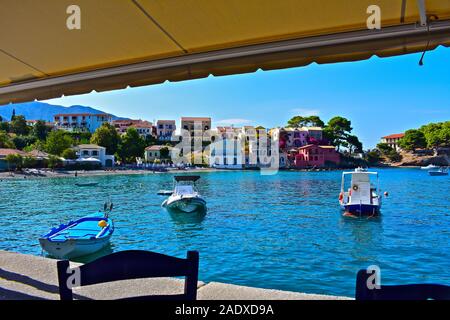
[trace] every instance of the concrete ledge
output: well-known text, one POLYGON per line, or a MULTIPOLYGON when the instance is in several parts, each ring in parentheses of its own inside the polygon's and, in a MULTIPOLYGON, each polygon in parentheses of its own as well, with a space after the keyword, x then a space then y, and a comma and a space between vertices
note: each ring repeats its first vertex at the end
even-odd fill
MULTIPOLYGON (((59 295, 56 264, 57 260, 36 256, 4 251, 0 251, 0 300, 59 299, 59 295)), ((153 294, 174 294, 183 292, 184 280, 173 278, 156 278, 154 279, 139 279, 114 282, 79 288, 73 290, 75 299, 84 300, 96 299, 94 300, 113 299, 153 294)), ((213 282, 206 284, 199 280, 198 287, 198 300, 332 300, 351 299, 346 297, 309 294, 276 290, 255 288, 221 283, 213 282)), ((77 266, 77 263, 71 263, 71 266, 77 266)))
POLYGON ((198 291, 198 299, 201 300, 348 300, 352 298, 345 297, 324 295, 300 293, 298 292, 285 291, 270 289, 266 289, 242 286, 215 282, 211 282, 202 287, 198 291))

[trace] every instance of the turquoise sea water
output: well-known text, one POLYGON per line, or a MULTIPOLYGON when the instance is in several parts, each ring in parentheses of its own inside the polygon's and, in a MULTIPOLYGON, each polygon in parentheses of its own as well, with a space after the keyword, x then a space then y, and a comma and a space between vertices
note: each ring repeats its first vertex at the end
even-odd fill
MULTIPOLYGON (((427 172, 417 169, 378 169, 382 191, 389 191, 389 197, 383 200, 382 217, 369 220, 342 217, 338 206, 341 172, 282 172, 272 176, 263 176, 254 171, 201 173, 199 188, 208 204, 208 211, 205 217, 186 218, 181 214, 170 214, 159 206, 166 197, 155 195, 158 190, 172 188, 172 174, 161 174, 42 179, 4 180, 0 182, 0 249, 40 255, 41 251, 37 238, 57 224, 97 211, 110 196, 115 205, 112 216, 116 228, 109 248, 99 254, 128 249, 143 249, 183 257, 187 250, 198 250, 200 254, 200 279, 207 282, 216 281, 251 286, 304 292, 353 296, 356 271, 370 265, 381 266, 381 283, 395 283, 434 282, 450 285, 450 177, 429 177, 427 172), (95 187, 75 187, 75 181, 96 181, 100 184, 95 187)), ((82 260, 93 260, 97 255, 82 260)))

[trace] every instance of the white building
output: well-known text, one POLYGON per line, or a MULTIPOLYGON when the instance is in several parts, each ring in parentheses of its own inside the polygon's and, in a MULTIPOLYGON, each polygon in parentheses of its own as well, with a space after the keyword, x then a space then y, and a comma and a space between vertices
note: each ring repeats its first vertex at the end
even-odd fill
POLYGON ((127 129, 131 127, 136 129, 140 136, 145 139, 147 137, 153 135, 153 123, 145 120, 133 120, 129 119, 131 120, 114 120, 112 123, 120 135, 121 134, 125 134, 127 130, 127 129))
MULTIPOLYGON (((246 126, 242 128, 226 127, 219 127, 212 131, 212 142, 210 146, 210 158, 209 162, 211 167, 229 169, 257 168, 270 167, 276 165, 278 158, 273 160, 271 146, 271 138, 265 129, 261 127, 257 128, 250 126, 246 126)), ((278 151, 276 148, 274 156, 278 157, 278 151)))
POLYGON ((112 122, 112 116, 108 114, 95 114, 83 113, 79 114, 56 114, 54 117, 55 128, 67 131, 91 132, 92 134, 98 128, 105 122, 110 123, 112 122))
POLYGON ((244 141, 240 140, 243 138, 242 132, 242 128, 226 127, 217 127, 216 129, 211 131, 211 140, 213 140, 210 145, 209 156, 209 163, 210 167, 225 169, 242 169, 245 163, 243 151, 243 145, 244 141))
POLYGON ((172 137, 172 136, 175 132, 176 128, 175 120, 158 120, 156 124, 156 131, 157 139, 163 141, 170 141, 172 137))
POLYGON ((93 144, 82 144, 75 147, 74 148, 76 152, 77 156, 77 161, 82 162, 85 160, 86 162, 90 161, 94 162, 93 158, 98 160, 102 167, 113 167, 115 160, 113 155, 106 155, 106 148, 104 147, 93 144))
POLYGON ((401 149, 398 144, 401 138, 402 139, 404 137, 404 133, 399 133, 401 134, 392 134, 381 138, 381 142, 384 143, 388 144, 390 147, 397 151, 400 151, 401 149))

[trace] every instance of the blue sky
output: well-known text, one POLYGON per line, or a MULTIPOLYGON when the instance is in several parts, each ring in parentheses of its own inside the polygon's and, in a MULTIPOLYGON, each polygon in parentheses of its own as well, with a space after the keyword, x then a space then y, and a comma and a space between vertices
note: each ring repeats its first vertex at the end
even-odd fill
POLYGON ((375 146, 381 136, 393 133, 399 133, 411 128, 415 128, 427 123, 450 120, 450 48, 439 48, 426 54, 423 67, 418 66, 420 53, 388 58, 373 57, 365 61, 319 65, 314 64, 304 67, 270 71, 259 71, 255 73, 202 79, 156 85, 99 93, 94 93, 48 100, 45 102, 67 106, 78 104, 91 106, 119 116, 144 119, 152 121, 156 119, 174 119, 178 121, 181 116, 210 116, 213 120, 213 125, 262 125, 266 127, 283 126, 293 115, 319 115, 326 123, 332 116, 341 115, 351 120, 354 134, 358 136, 366 149, 375 146))

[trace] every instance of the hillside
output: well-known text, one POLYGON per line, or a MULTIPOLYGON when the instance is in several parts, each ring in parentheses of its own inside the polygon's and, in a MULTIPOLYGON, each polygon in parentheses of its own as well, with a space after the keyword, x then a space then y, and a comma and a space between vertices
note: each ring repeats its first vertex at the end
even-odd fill
MULTIPOLYGON (((74 105, 69 107, 65 107, 60 105, 54 105, 46 103, 40 102, 31 102, 27 103, 22 103, 5 105, 0 107, 0 115, 3 119, 10 120, 13 110, 15 110, 16 115, 22 115, 28 120, 40 120, 53 121, 54 115, 60 113, 106 113, 99 110, 88 106, 74 105)), ((114 120, 123 119, 112 114, 114 120)))
POLYGON ((449 157, 443 156, 437 156, 417 155, 410 152, 401 151, 400 153, 402 156, 402 161, 394 163, 385 162, 392 166, 426 166, 430 164, 441 165, 445 166, 449 164, 449 157))

